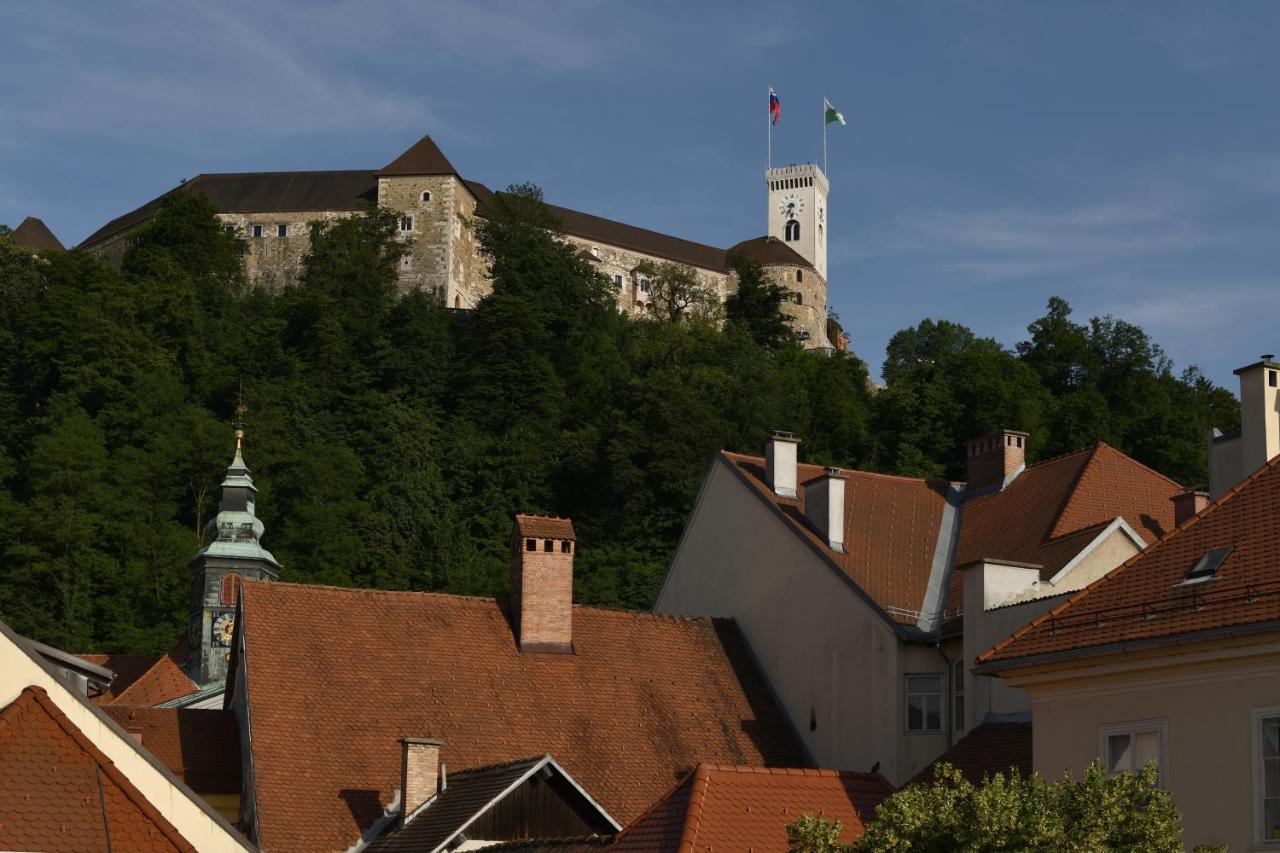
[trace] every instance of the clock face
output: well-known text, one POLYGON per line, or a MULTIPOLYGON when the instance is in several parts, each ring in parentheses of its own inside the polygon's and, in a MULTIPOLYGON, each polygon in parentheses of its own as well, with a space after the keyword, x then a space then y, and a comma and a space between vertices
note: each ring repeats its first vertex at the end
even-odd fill
POLYGON ((803 197, 795 193, 788 193, 779 200, 778 205, 778 210, 781 215, 789 219, 798 217, 804 210, 805 205, 803 197))
POLYGON ((234 615, 230 612, 223 612, 216 617, 212 627, 213 643, 220 646, 229 646, 232 640, 234 628, 234 615))

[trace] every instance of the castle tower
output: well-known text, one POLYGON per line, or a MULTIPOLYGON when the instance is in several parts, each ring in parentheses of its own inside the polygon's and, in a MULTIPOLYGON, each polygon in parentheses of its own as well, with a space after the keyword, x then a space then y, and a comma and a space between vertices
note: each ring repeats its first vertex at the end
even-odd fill
POLYGON ((768 169, 766 173, 768 192, 768 235, 782 241, 810 263, 825 282, 827 278, 827 208, 829 184, 821 168, 815 164, 801 164, 768 169))
POLYGON ((191 587, 188 656, 185 668, 191 679, 202 687, 224 682, 229 658, 240 579, 278 579, 279 563, 260 543, 265 527, 255 514, 256 490, 242 455, 243 428, 237 424, 235 454, 222 483, 219 511, 207 526, 208 545, 199 551, 190 563, 191 587))

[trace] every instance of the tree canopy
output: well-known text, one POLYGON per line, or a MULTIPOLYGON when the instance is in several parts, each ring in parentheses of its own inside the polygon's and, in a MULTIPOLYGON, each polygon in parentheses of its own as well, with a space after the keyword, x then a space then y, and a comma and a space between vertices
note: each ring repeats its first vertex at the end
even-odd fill
POLYGON ((672 310, 648 319, 618 313, 608 281, 568 245, 536 188, 525 185, 497 195, 475 227, 491 265, 492 291, 473 311, 450 311, 435 294, 397 289, 400 244, 391 215, 377 210, 318 227, 297 283, 272 293, 249 285, 242 266, 243 241, 225 233, 204 196, 170 193, 116 269, 81 251, 33 255, 0 237, 0 616, 20 631, 74 651, 159 652, 183 632, 188 561, 199 547, 232 446, 230 419, 241 393, 248 406, 246 456, 260 491, 258 510, 285 580, 503 595, 511 514, 520 510, 571 516, 582 544, 575 565, 575 596, 584 603, 649 608, 711 457, 719 449, 758 453, 772 428, 797 432, 806 461, 892 472, 963 476, 963 441, 980 431, 1005 426, 1033 432, 1032 451, 1047 455, 1102 439, 1188 484, 1204 480, 1203 429, 1239 423, 1235 399, 1192 369, 1179 375, 1140 329, 1109 317, 1077 325, 1059 300, 1029 328, 1029 340, 1010 348, 947 321, 927 321, 894 337, 884 366, 888 387, 874 393, 864 362, 851 354, 819 355, 796 347, 780 305, 785 292, 752 263, 737 262, 738 293, 726 303, 723 323, 698 309, 687 269, 656 269, 671 284, 672 310))

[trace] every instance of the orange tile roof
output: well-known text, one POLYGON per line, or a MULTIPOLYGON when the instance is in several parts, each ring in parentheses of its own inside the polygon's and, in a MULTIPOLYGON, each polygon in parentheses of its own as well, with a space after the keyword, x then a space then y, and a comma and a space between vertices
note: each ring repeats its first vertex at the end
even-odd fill
POLYGON ((124 850, 146 853, 153 851, 195 851, 179 833, 39 687, 28 687, 0 713, 0 844, 0 848, 49 851, 124 850))
POLYGON ((103 707, 105 712, 152 754, 189 787, 198 793, 238 793, 241 789, 241 771, 238 733, 232 712, 223 710, 157 708, 117 705, 103 707))
POLYGON ((117 674, 107 690, 95 696, 90 697, 90 701, 99 705, 107 705, 114 701, 120 694, 157 663, 161 657, 154 655, 78 654, 76 656, 90 663, 112 670, 117 674))
MULTIPOLYGON (((763 459, 724 451, 721 456, 735 468, 752 487, 779 508, 796 532, 816 546, 898 623, 916 624, 928 585, 942 516, 951 484, 945 481, 925 480, 846 469, 845 528, 844 553, 834 552, 804 521, 803 488, 799 499, 779 497, 768 487, 763 459)), ((824 475, 824 467, 799 463, 797 474, 800 485, 824 475)))
POLYGON ((1064 539, 1087 529, 1096 528, 1095 534, 1119 515, 1149 544, 1175 527, 1171 497, 1184 490, 1179 484, 1103 443, 1030 466, 1002 491, 966 499, 955 563, 959 567, 987 557, 1043 565, 1042 576, 1049 579, 1075 556, 1087 541, 1060 547, 1064 539))
POLYGON ((188 695, 200 689, 182 668, 187 654, 188 644, 184 637, 167 654, 156 659, 153 665, 115 696, 111 704, 152 706, 188 695))
POLYGON ((929 782, 934 779, 934 769, 937 764, 945 762, 960 770, 968 781, 977 786, 985 778, 1002 772, 1008 778, 1011 767, 1015 768, 1024 776, 1032 774, 1032 727, 1030 721, 1022 722, 985 722, 974 728, 950 749, 914 777, 910 783, 929 782))
POLYGON ((1267 629, 1280 615, 1280 464, 1278 457, 1168 536, 979 656, 986 669, 1007 669, 1023 660, 1047 655, 1061 657, 1124 647, 1128 644, 1157 644, 1167 639, 1200 632, 1267 629), (1212 580, 1183 585, 1189 570, 1208 550, 1224 547, 1232 549, 1212 580))
POLYGON ((785 827, 803 815, 812 814, 841 823, 840 841, 847 844, 861 838, 878 805, 895 790, 880 774, 819 770, 716 765, 703 763, 640 818, 625 829, 611 849, 624 853, 670 853, 690 851, 752 851, 765 853, 789 851, 785 827))
POLYGON ((521 654, 503 607, 495 600, 437 594, 365 590, 247 581, 241 599, 244 654, 233 665, 244 667, 260 844, 273 851, 345 850, 381 814, 399 783, 399 737, 428 736, 443 740, 441 758, 455 771, 548 752, 618 821, 630 821, 700 759, 767 765, 804 765, 806 757, 754 665, 733 622, 574 607, 572 654, 521 654))
POLYGON ((533 515, 516 514, 515 523, 520 536, 524 538, 556 539, 563 540, 574 540, 575 536, 571 520, 567 518, 533 515))

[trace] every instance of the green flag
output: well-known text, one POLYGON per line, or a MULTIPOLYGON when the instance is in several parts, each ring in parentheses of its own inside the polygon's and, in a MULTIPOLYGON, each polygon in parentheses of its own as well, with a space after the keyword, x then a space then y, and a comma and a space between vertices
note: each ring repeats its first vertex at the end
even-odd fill
POLYGON ((828 101, 824 99, 825 111, 825 124, 839 123, 841 126, 846 125, 845 119, 842 113, 838 110, 828 101))

